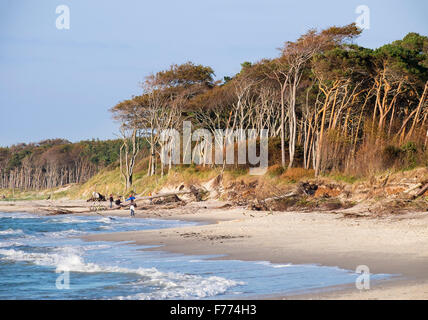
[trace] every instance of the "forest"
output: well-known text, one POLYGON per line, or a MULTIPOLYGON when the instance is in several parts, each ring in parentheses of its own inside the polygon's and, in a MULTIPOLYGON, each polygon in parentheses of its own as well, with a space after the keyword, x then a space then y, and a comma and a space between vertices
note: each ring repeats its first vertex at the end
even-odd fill
POLYGON ((96 141, 98 140, 84 141, 74 143, 61 139, 52 139, 39 142, 40 143, 19 144, 4 148, 0 148, 0 189, 39 190, 53 188, 73 183, 81 183, 86 181, 102 169, 116 162, 118 158, 119 150, 121 144, 121 140, 96 141))
MULTIPOLYGON (((428 91, 428 37, 411 32, 401 39, 376 49, 369 49, 357 45, 355 41, 362 32, 354 23, 343 27, 331 27, 321 31, 310 30, 294 42, 286 42, 276 58, 242 63, 242 70, 232 77, 226 77, 221 81, 214 81, 214 70, 208 66, 196 65, 191 62, 180 65, 173 65, 168 69, 147 76, 142 86, 143 94, 121 102, 111 109, 115 119, 121 122, 123 139, 128 142, 123 148, 126 161, 121 167, 125 179, 129 179, 128 188, 132 183, 133 158, 140 150, 134 146, 139 136, 147 141, 150 147, 147 175, 154 175, 171 169, 171 162, 167 168, 159 160, 163 143, 160 134, 163 130, 174 129, 182 132, 182 121, 191 121, 194 127, 208 129, 214 134, 215 130, 254 129, 258 130, 269 129, 269 166, 275 166, 281 170, 296 167, 313 170, 316 176, 336 171, 357 176, 366 176, 390 169, 403 169, 427 165, 428 119, 427 95, 428 91)), ((202 139, 195 144, 200 144, 199 152, 209 152, 202 139)))
MULTIPOLYGON (((164 70, 145 76, 141 94, 122 101, 110 109, 114 119, 120 123, 120 139, 112 141, 89 141, 72 144, 61 140, 49 140, 35 144, 14 146, 0 149, 0 188, 47 188, 86 181, 101 168, 111 165, 119 167, 127 189, 132 187, 134 168, 137 162, 145 158, 147 176, 167 174, 175 164, 166 165, 160 160, 162 147, 169 142, 161 139, 161 132, 168 129, 183 130, 183 121, 191 121, 193 127, 207 129, 214 134, 217 129, 230 130, 267 129, 269 138, 269 166, 283 171, 295 167, 313 171, 315 176, 336 172, 357 176, 368 176, 387 170, 400 170, 428 165, 428 37, 410 32, 404 38, 374 49, 364 48, 355 43, 362 31, 354 23, 341 27, 334 26, 323 30, 310 30, 294 41, 286 41, 276 57, 253 62, 243 62, 240 73, 217 81, 212 67, 187 62, 180 65, 175 64, 164 70)), ((209 152, 202 139, 194 142, 200 153, 209 152)), ((203 167, 213 167, 219 164, 203 163, 203 167)))

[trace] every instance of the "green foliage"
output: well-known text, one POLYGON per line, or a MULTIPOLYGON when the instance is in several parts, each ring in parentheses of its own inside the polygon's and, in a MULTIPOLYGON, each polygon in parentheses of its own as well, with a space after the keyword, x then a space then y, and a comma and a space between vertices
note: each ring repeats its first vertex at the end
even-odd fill
POLYGON ((384 148, 382 155, 383 162, 385 167, 391 167, 398 166, 399 168, 407 170, 415 168, 418 164, 418 156, 421 151, 418 147, 414 142, 409 142, 399 147, 393 145, 389 145, 384 148))
POLYGON ((90 172, 94 173, 99 169, 109 166, 117 162, 119 158, 119 152, 122 140, 111 140, 101 141, 99 140, 83 141, 75 143, 71 143, 65 140, 56 139, 54 140, 46 140, 36 143, 14 145, 10 147, 0 149, 0 174, 9 175, 11 171, 20 170, 24 165, 28 168, 39 168, 42 174, 46 174, 48 170, 56 170, 61 171, 61 168, 69 170, 81 170, 84 162, 89 161, 91 165, 90 172))
POLYGON ((180 65, 175 64, 171 66, 169 70, 162 71, 158 72, 154 78, 155 82, 164 86, 169 86, 173 87, 182 86, 186 87, 195 84, 203 84, 212 85, 214 72, 212 68, 206 66, 200 65, 196 65, 191 62, 187 62, 187 63, 180 65))
POLYGON ((342 47, 337 47, 319 54, 315 56, 312 62, 314 72, 319 75, 322 75, 327 85, 337 79, 348 78, 352 79, 355 83, 367 78, 373 69, 373 50, 353 45, 347 45, 342 47))
POLYGON ((119 153, 122 142, 121 140, 108 140, 104 141, 96 140, 92 140, 90 141, 82 141, 77 144, 82 148, 81 155, 89 158, 92 163, 105 167, 119 160, 119 153))
POLYGON ((383 159, 384 165, 388 167, 393 165, 398 159, 400 159, 402 152, 401 148, 399 148, 393 145, 389 145, 384 148, 382 158, 383 156, 383 159))
POLYGON ((272 166, 268 168, 268 172, 267 172, 270 177, 277 177, 281 175, 285 172, 285 170, 281 165, 277 164, 277 165, 272 166))
POLYGON ((228 76, 224 76, 223 80, 224 84, 225 84, 232 80, 232 77, 228 76))
POLYGON ((32 151, 28 149, 24 149, 16 153, 13 153, 9 159, 7 163, 6 170, 4 171, 8 172, 20 166, 22 162, 23 159, 28 156, 31 155, 32 151))
POLYGON ((336 181, 346 182, 347 183, 352 184, 358 181, 359 179, 359 178, 352 175, 349 175, 341 173, 334 173, 329 175, 328 176, 328 177, 336 181))
POLYGON ((244 175, 248 174, 248 168, 243 167, 240 167, 236 168, 227 168, 225 171, 231 176, 235 178, 237 178, 244 175))
POLYGON ((241 64, 241 72, 248 68, 249 68, 253 65, 251 64, 253 63, 246 61, 242 63, 241 64))
POLYGON ((403 39, 393 42, 394 45, 400 46, 411 51, 419 56, 420 62, 425 68, 428 68, 428 37, 419 35, 418 33, 412 33, 407 34, 403 39))
POLYGON ((417 165, 417 157, 418 149, 415 143, 411 142, 407 143, 401 147, 402 150, 404 155, 405 165, 407 169, 412 169, 416 167, 417 165))
POLYGON ((397 72, 402 72, 408 75, 421 80, 424 81, 428 80, 428 37, 422 36, 415 33, 410 33, 402 40, 394 41, 393 43, 385 45, 375 50, 374 54, 379 64, 385 64, 386 63, 397 72))

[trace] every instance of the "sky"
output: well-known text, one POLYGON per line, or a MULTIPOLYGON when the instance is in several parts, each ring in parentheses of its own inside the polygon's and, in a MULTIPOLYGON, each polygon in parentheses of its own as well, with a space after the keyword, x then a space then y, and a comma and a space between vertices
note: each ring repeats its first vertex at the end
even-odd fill
POLYGON ((35 142, 50 138, 63 138, 74 142, 93 138, 106 139, 115 138, 118 131, 118 124, 113 121, 108 110, 119 102, 141 93, 140 84, 147 75, 187 61, 210 66, 214 69, 217 80, 239 72, 241 63, 245 61, 255 62, 263 58, 273 58, 279 55, 278 49, 286 41, 292 41, 312 27, 320 29, 334 25, 345 25, 355 21, 361 13, 356 13, 356 7, 366 5, 370 11, 370 25, 356 42, 365 47, 375 48, 404 37, 408 32, 416 32, 428 36, 428 0, 327 0, 321 1, 297 0, 218 0, 214 1, 192 0, 158 0, 154 1, 136 0, 107 1, 97 0, 0 0, 0 147, 23 142, 35 142), (67 5, 70 11, 70 29, 57 29, 56 22, 61 13, 55 13, 58 5, 67 5))

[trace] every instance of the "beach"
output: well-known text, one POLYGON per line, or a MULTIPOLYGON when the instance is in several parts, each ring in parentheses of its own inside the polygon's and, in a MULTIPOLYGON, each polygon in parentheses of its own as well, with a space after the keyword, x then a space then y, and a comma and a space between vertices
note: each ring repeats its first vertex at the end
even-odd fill
MULTIPOLYGON (((220 259, 226 259, 248 261, 268 261, 272 263, 291 264, 315 264, 353 270, 362 265, 367 266, 372 274, 391 274, 396 276, 387 281, 372 281, 370 290, 359 291, 355 286, 348 285, 307 293, 266 297, 270 299, 428 299, 428 215, 424 213, 411 213, 384 216, 375 218, 350 214, 365 208, 355 208, 322 213, 314 212, 274 212, 252 211, 242 208, 229 208, 225 202, 211 200, 202 202, 195 202, 176 208, 152 210, 136 210, 137 218, 151 218, 196 221, 201 224, 158 230, 120 232, 84 236, 83 239, 89 241, 130 241, 139 245, 161 246, 161 250, 169 252, 190 255, 221 255, 220 259)), ((60 206, 79 214, 96 215, 87 209, 89 205, 85 202, 65 200, 61 202, 37 201, 27 201, 11 203, 6 202, 0 203, 0 212, 24 211, 35 213, 47 213, 43 209, 52 206, 60 206)), ((104 216, 129 216, 128 210, 108 210, 99 213, 104 216)), ((144 250, 159 250, 158 247, 144 250)))

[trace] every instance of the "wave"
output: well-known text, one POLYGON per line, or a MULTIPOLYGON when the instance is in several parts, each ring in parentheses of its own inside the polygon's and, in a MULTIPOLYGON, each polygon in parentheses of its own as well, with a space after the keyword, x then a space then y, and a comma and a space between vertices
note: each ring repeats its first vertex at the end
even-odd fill
POLYGON ((140 293, 135 295, 123 297, 117 297, 117 299, 153 299, 196 298, 203 298, 217 295, 225 292, 230 288, 244 283, 215 276, 208 277, 170 272, 162 272, 154 268, 141 268, 133 269, 116 266, 103 266, 93 263, 85 262, 81 255, 81 250, 74 247, 62 247, 51 253, 33 253, 20 250, 10 249, 0 249, 0 254, 6 259, 14 261, 23 261, 45 266, 55 267, 57 272, 62 272, 67 271, 71 272, 92 273, 130 273, 138 275, 142 277, 133 285, 138 286, 155 288, 154 292, 146 293, 140 293))
POLYGON ((275 268, 284 268, 291 267, 294 265, 290 264, 272 264, 272 267, 275 268))
POLYGON ((116 219, 108 217, 105 217, 98 219, 93 222, 98 222, 107 223, 109 224, 115 222, 116 220, 116 219))
POLYGON ((139 293, 135 295, 127 296, 120 296, 116 299, 128 300, 149 300, 174 299, 205 298, 223 294, 232 287, 245 284, 242 282, 237 281, 215 276, 204 278, 200 276, 190 275, 185 275, 169 274, 167 279, 156 278, 140 282, 141 285, 157 286, 159 288, 156 291, 148 293, 139 293))
POLYGON ((278 264, 272 263, 268 261, 257 261, 259 262, 254 262, 257 264, 267 266, 274 268, 284 268, 296 266, 298 265, 288 264, 278 264))
POLYGON ((0 231, 0 235, 8 235, 17 234, 21 234, 24 232, 20 229, 15 230, 13 229, 8 228, 10 229, 0 231))
POLYGON ((109 226, 101 226, 97 228, 103 230, 109 230, 113 228, 109 226))
POLYGON ((70 223, 76 224, 81 223, 86 223, 91 221, 89 220, 84 220, 72 218, 56 218, 54 219, 48 220, 44 222, 45 224, 58 223, 65 223, 63 224, 70 223))
POLYGON ((22 246, 25 244, 18 242, 0 242, 0 248, 9 247, 15 246, 14 247, 18 246, 22 246))
POLYGON ((1 219, 38 219, 38 217, 34 215, 29 213, 13 212, 11 213, 6 214, 8 215, 4 215, 4 213, 1 213, 0 218, 1 219))
POLYGON ((81 235, 85 233, 86 232, 78 230, 72 229, 68 229, 70 230, 56 231, 48 232, 44 233, 45 238, 46 237, 59 238, 64 238, 68 236, 72 236, 81 235))

